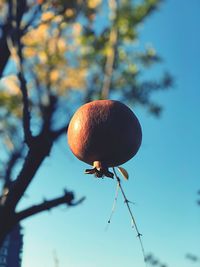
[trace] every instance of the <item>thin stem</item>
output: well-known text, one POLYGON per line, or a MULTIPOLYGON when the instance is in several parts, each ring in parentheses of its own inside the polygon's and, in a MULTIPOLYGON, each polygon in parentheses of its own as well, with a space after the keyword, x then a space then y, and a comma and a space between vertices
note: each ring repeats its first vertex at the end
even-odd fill
POLYGON ((117 182, 117 185, 115 193, 115 198, 114 199, 112 208, 111 213, 109 217, 108 222, 106 229, 107 231, 108 226, 110 223, 116 208, 117 201, 119 192, 119 185, 117 182))
POLYGON ((145 253, 146 255, 144 248, 141 237, 142 235, 139 231, 137 226, 136 221, 133 214, 129 204, 130 203, 126 196, 124 191, 121 185, 121 181, 119 177, 118 177, 114 167, 113 166, 113 171, 119 187, 123 196, 124 200, 125 203, 128 209, 128 211, 131 217, 132 223, 132 224, 135 228, 137 233, 137 238, 138 236, 141 247, 144 260, 144 261, 147 267, 146 259, 145 261, 146 258, 145 253))
POLYGON ((114 24, 116 19, 117 7, 117 1, 115 0, 109 0, 111 23, 111 27, 109 39, 108 44, 108 50, 106 58, 105 70, 103 83, 101 95, 102 95, 102 99, 106 99, 109 97, 109 93, 111 84, 113 71, 114 67, 114 63, 116 55, 116 51, 118 38, 118 30, 116 26, 114 24))

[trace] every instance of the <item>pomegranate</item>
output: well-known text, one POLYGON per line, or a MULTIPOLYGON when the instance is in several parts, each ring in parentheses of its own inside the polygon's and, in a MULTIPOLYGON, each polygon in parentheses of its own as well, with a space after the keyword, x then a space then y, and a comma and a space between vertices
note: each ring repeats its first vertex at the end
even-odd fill
POLYGON ((131 159, 137 152, 141 144, 142 134, 140 123, 134 113, 125 105, 119 101, 109 100, 97 100, 88 103, 82 106, 76 111, 71 120, 68 129, 68 143, 71 150, 78 159, 87 163, 93 165, 93 169, 86 170, 86 173, 93 173, 98 177, 106 176, 113 177, 112 173, 108 171, 108 167, 112 167, 120 165, 131 159))

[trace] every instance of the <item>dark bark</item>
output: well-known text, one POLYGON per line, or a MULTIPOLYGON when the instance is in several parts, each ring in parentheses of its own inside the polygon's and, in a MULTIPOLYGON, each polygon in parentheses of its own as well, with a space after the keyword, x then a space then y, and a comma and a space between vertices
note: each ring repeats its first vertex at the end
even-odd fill
POLYGON ((0 77, 1 77, 9 59, 10 55, 10 51, 7 42, 7 38, 10 37, 15 44, 15 38, 19 32, 17 34, 16 29, 13 29, 12 24, 12 20, 16 20, 18 30, 20 28, 19 26, 21 22, 23 16, 27 8, 26 0, 19 0, 21 1, 17 1, 17 11, 16 18, 14 18, 12 13, 13 11, 12 1, 9 1, 9 14, 7 20, 7 21, 1 30, 2 30, 2 35, 0 39, 0 77))
POLYGON ((10 27, 7 25, 5 25, 2 30, 2 35, 0 39, 0 77, 2 76, 4 69, 8 61, 10 54, 10 53, 7 42, 7 38, 9 30, 10 27))
POLYGON ((27 155, 23 166, 21 171, 11 187, 7 198, 4 205, 7 209, 12 210, 14 210, 19 201, 35 175, 44 159, 49 155, 53 142, 53 140, 49 137, 52 136, 48 132, 46 136, 42 135, 39 136, 34 138, 32 144, 31 148, 29 150, 27 155))
POLYGON ((21 220, 27 217, 40 212, 46 210, 63 203, 66 203, 71 206, 78 204, 83 200, 73 203, 72 201, 74 197, 72 192, 65 192, 64 196, 50 201, 45 202, 36 206, 31 207, 19 213, 15 213, 15 208, 25 192, 45 158, 50 154, 51 149, 54 142, 63 132, 65 127, 64 127, 57 131, 53 132, 47 127, 40 132, 42 133, 35 138, 34 136, 30 147, 21 170, 16 180, 10 184, 10 188, 8 188, 9 191, 2 196, 0 200, 0 247, 4 240, 7 235, 16 224, 21 220))
POLYGON ((64 195, 58 198, 53 199, 47 201, 46 199, 43 203, 36 205, 32 206, 16 214, 16 220, 19 221, 20 221, 34 215, 51 209, 58 206, 58 205, 65 204, 68 206, 74 206, 79 204, 85 199, 83 198, 82 198, 78 201, 74 202, 74 196, 73 192, 71 192, 65 191, 64 195))
POLYGON ((83 202, 85 198, 82 198, 79 200, 75 202, 74 200, 74 196, 73 192, 68 192, 66 189, 63 196, 48 201, 44 201, 43 203, 36 205, 34 205, 28 208, 17 213, 14 211, 9 210, 11 209, 7 209, 2 206, 0 209, 0 219, 1 217, 0 224, 0 247, 1 247, 6 237, 13 228, 22 220, 39 213, 45 211, 49 210, 59 205, 64 204, 68 205, 69 206, 74 206, 79 204, 83 202))

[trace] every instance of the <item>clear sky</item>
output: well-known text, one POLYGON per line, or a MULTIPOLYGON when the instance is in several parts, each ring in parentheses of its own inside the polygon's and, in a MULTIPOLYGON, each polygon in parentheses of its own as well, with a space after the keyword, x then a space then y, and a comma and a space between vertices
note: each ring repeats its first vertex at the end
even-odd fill
MULTIPOLYGON (((141 123, 143 130, 143 143, 137 156, 124 165, 130 175, 130 180, 122 183, 129 199, 135 203, 132 207, 138 226, 143 236, 143 241, 146 252, 154 254, 156 259, 170 267, 190 267, 199 265, 186 260, 185 255, 188 251, 200 257, 200 207, 196 203, 198 197, 197 192, 200 187, 200 162, 199 158, 200 142, 200 88, 200 35, 199 31, 200 19, 199 13, 200 7, 199 0, 184 1, 180 0, 169 0, 164 2, 159 11, 154 13, 145 23, 141 30, 141 43, 152 42, 158 52, 165 60, 163 64, 156 68, 152 75, 158 75, 161 69, 171 71, 175 78, 175 87, 169 91, 158 93, 153 96, 164 108, 162 115, 159 119, 154 118, 141 108, 133 108, 141 123)), ((59 261, 59 267, 144 267, 143 259, 140 245, 135 232, 131 227, 131 220, 120 194, 116 210, 108 229, 105 231, 115 192, 116 182, 110 179, 98 179, 82 174, 87 165, 77 160, 68 149, 65 137, 53 149, 51 155, 44 163, 30 187, 22 205, 27 205, 39 202, 45 197, 49 198, 60 196, 64 187, 74 191, 77 197, 87 196, 83 205, 70 209, 63 206, 48 212, 30 218, 23 222, 25 237, 24 235, 23 267, 57 267, 54 262, 55 253, 59 261)))

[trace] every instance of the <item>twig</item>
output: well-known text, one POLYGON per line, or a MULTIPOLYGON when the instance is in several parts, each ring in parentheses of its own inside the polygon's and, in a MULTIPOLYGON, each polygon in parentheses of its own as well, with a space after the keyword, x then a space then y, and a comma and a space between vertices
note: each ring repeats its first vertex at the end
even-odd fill
POLYGON ((12 24, 13 18, 13 13, 12 15, 13 7, 12 9, 13 4, 11 0, 9 0, 8 3, 8 13, 7 18, 5 23, 2 28, 1 26, 2 34, 0 40, 0 77, 1 77, 6 66, 9 58, 10 56, 10 51, 7 42, 7 37, 12 34, 10 33, 13 32, 12 24))
POLYGON ((15 50, 17 51, 16 56, 17 56, 18 78, 20 82, 21 86, 20 87, 22 95, 23 105, 23 119, 24 137, 25 141, 29 147, 31 145, 32 137, 32 135, 30 127, 30 116, 28 99, 27 86, 23 68, 23 62, 22 45, 21 40, 22 32, 20 28, 21 21, 27 5, 26 0, 21 0, 23 1, 19 1, 16 3, 16 33, 14 41, 14 43, 11 38, 8 38, 7 43, 8 41, 8 47, 10 44, 10 51, 15 50))
POLYGON ((23 34, 26 34, 28 30, 29 27, 32 26, 32 28, 35 28, 31 25, 34 23, 34 21, 37 17, 39 13, 40 11, 41 13, 42 8, 41 10, 41 5, 37 5, 35 9, 30 17, 29 21, 27 23, 23 28, 22 30, 23 34))
POLYGON ((9 31, 10 25, 4 25, 4 27, 2 29, 2 34, 0 38, 0 79, 2 75, 9 58, 10 54, 10 51, 7 44, 7 36, 9 31))
POLYGON ((31 207, 24 210, 16 214, 16 221, 18 221, 18 222, 33 215, 37 214, 41 212, 49 210, 59 205, 64 204, 68 205, 69 206, 75 206, 82 203, 83 202, 85 198, 81 198, 81 199, 75 202, 72 200, 74 200, 74 196, 73 192, 71 192, 65 191, 64 195, 61 197, 46 201, 46 200, 42 203, 31 207))
MULTIPOLYGON (((19 70, 18 71, 18 78, 20 82, 21 86, 20 87, 22 95, 23 105, 23 119, 24 137, 25 141, 29 147, 31 145, 32 137, 31 129, 30 124, 30 113, 29 108, 27 86, 23 68, 23 56, 22 52, 21 35, 20 25, 21 17, 17 22, 17 32, 16 36, 17 52, 18 59, 17 60, 19 70)), ((11 49, 14 48, 15 50, 15 46, 12 42, 11 37, 8 41, 8 43, 11 47, 12 45, 11 49)))
POLYGON ((23 103, 23 119, 24 137, 25 141, 28 146, 30 146, 33 138, 32 135, 30 127, 30 114, 28 101, 28 97, 26 81, 24 76, 23 71, 22 71, 18 73, 18 77, 21 84, 20 88, 22 93, 23 103))
POLYGON ((107 99, 109 96, 109 94, 111 83, 113 71, 115 58, 116 54, 116 49, 118 37, 118 30, 116 26, 114 25, 116 17, 117 7, 117 1, 115 0, 110 0, 109 2, 110 8, 111 24, 112 22, 111 29, 108 44, 108 49, 106 61, 104 78, 103 82, 102 91, 101 93, 102 99, 107 99))
POLYGON ((5 203, 6 208, 13 210, 14 210, 16 206, 22 197, 30 183, 34 177, 37 171, 44 160, 49 153, 50 149, 51 151, 52 144, 48 143, 44 143, 48 141, 46 139, 39 136, 41 140, 38 139, 34 141, 34 145, 33 146, 28 152, 24 161, 22 168, 19 173, 11 188, 5 203), (43 149, 39 149, 41 148, 41 145, 43 149))
POLYGON ((119 183, 117 183, 117 185, 115 193, 115 198, 114 199, 112 208, 110 216, 108 220, 108 224, 106 228, 107 231, 108 226, 110 223, 113 216, 114 212, 116 208, 116 206, 119 190, 119 183))
POLYGON ((121 185, 121 181, 119 177, 117 175, 114 167, 113 166, 113 171, 118 184, 123 196, 124 200, 125 203, 128 209, 128 211, 131 217, 132 223, 132 224, 135 228, 137 235, 137 236, 139 239, 139 240, 141 247, 144 260, 144 261, 147 267, 146 259, 145 261, 146 258, 145 253, 146 255, 144 248, 141 237, 142 235, 139 231, 134 217, 131 209, 129 203, 130 203, 126 196, 124 191, 121 185))

